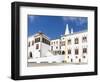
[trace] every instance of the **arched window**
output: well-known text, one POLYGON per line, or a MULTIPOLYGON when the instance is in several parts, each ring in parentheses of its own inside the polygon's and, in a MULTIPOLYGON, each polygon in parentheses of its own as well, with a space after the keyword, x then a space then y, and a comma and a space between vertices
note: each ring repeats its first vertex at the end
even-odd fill
POLYGON ((62 51, 62 55, 66 54, 65 53, 65 51, 62 51))
POLYGON ((29 55, 30 58, 32 58, 32 52, 30 52, 29 55))

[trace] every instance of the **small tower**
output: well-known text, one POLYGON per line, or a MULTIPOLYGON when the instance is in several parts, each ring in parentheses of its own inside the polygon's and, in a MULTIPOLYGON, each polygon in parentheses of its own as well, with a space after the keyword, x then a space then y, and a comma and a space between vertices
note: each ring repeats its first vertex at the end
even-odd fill
POLYGON ((66 24, 65 35, 69 34, 70 32, 69 31, 68 24, 66 24))
POLYGON ((73 34, 73 28, 71 28, 71 34, 73 34))

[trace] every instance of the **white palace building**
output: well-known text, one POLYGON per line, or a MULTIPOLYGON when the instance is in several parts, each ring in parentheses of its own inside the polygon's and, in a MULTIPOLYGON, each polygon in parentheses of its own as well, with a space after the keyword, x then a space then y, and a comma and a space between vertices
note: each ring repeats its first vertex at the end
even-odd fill
POLYGON ((48 36, 47 37, 44 33, 40 32, 39 32, 34 35, 29 37, 28 40, 28 62, 31 63, 29 62, 34 63, 71 63, 75 64, 88 63, 88 43, 87 45, 88 40, 86 39, 88 39, 87 30, 79 32, 74 32, 73 34, 73 29, 71 29, 71 32, 69 31, 68 24, 66 24, 66 27, 64 35, 61 35, 60 38, 52 40, 49 39, 48 36))

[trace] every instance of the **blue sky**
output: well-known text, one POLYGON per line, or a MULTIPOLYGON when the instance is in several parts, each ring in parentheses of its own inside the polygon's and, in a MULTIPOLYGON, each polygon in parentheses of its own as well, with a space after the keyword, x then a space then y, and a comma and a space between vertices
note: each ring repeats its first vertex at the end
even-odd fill
POLYGON ((73 29, 74 32, 84 31, 82 30, 87 30, 88 29, 87 25, 88 27, 88 18, 86 17, 77 17, 63 16, 49 16, 35 15, 28 15, 28 36, 34 35, 34 34, 38 32, 42 32, 46 35, 51 39, 59 38, 60 36, 64 34, 66 26, 67 23, 69 27, 69 29, 70 31, 72 27, 73 29))

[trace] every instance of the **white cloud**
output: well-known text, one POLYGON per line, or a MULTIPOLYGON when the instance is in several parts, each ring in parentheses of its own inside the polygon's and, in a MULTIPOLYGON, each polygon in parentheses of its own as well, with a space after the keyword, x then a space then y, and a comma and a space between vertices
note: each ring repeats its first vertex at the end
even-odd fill
POLYGON ((77 23, 75 24, 77 25, 82 25, 87 22, 86 19, 87 18, 81 17, 62 17, 62 18, 65 22, 69 21, 77 23))

